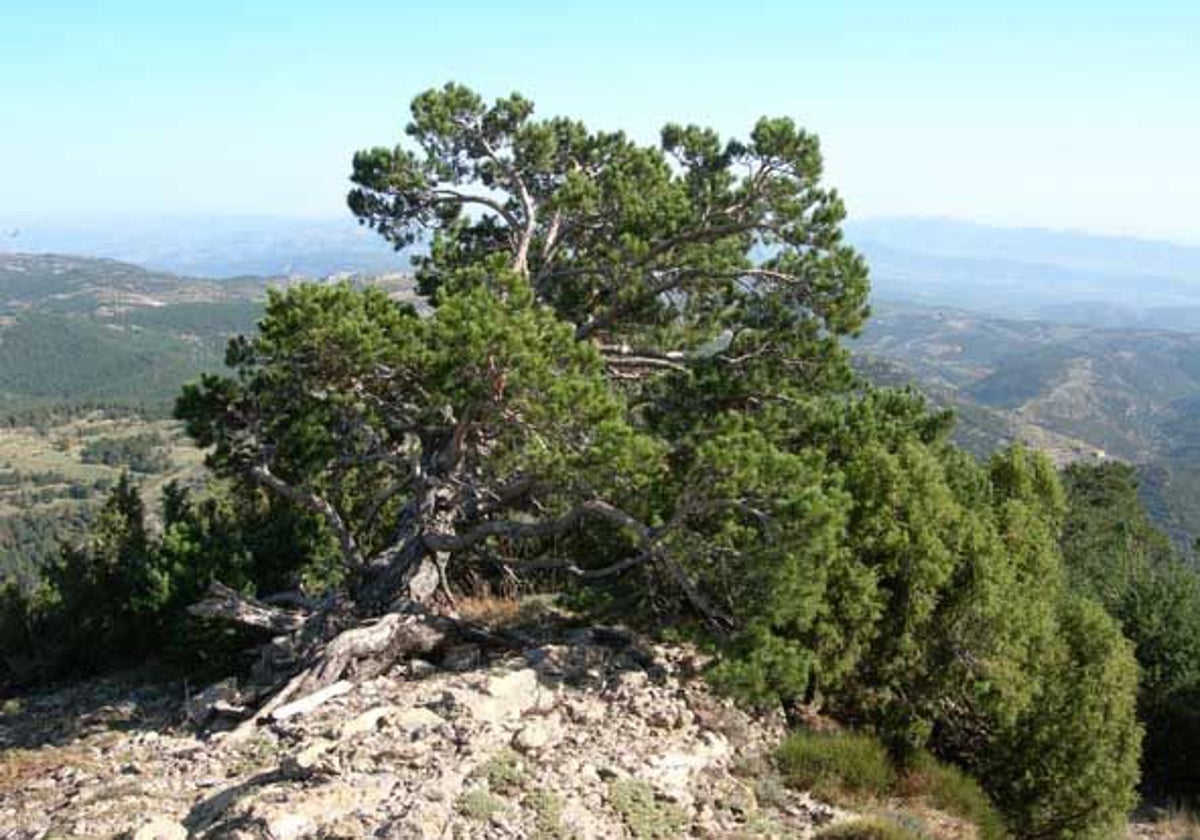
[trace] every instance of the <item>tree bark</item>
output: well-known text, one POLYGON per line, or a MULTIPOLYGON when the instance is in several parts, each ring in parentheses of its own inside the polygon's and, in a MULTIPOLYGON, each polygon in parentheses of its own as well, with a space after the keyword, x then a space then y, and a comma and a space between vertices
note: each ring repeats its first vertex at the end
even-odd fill
POLYGON ((256 599, 242 595, 230 587, 215 581, 210 584, 208 595, 205 599, 187 608, 188 612, 195 617, 212 620, 219 620, 273 635, 293 632, 300 629, 309 617, 308 613, 285 610, 270 606, 256 599))

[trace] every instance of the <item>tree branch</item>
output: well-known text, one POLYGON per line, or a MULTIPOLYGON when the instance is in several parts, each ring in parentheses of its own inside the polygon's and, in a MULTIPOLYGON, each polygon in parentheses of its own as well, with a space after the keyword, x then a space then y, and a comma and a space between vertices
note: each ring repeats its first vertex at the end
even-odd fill
POLYGON ((478 204, 492 210, 503 218, 512 228, 519 228, 520 224, 511 211, 496 200, 483 196, 465 193, 440 187, 431 190, 430 194, 436 199, 443 199, 453 201, 462 204, 478 204))
POLYGON ((360 568, 363 564, 363 558, 356 541, 345 521, 331 503, 310 490, 295 487, 273 474, 266 464, 251 466, 248 473, 253 480, 267 487, 293 502, 317 513, 324 518, 337 537, 344 557, 351 566, 360 568))
POLYGON ((584 580, 596 580, 615 576, 644 563, 653 557, 653 548, 648 548, 643 551, 610 565, 594 569, 581 567, 574 561, 562 558, 536 558, 527 560, 516 558, 495 558, 495 562, 518 569, 529 571, 562 571, 584 580))
POLYGON ((488 157, 508 178, 511 188, 516 192, 524 211, 525 217, 524 226, 517 225, 514 220, 509 222, 512 227, 521 229, 514 259, 513 270, 523 276, 528 276, 528 256, 530 247, 535 234, 537 213, 537 206, 523 179, 512 164, 503 160, 495 148, 478 126, 468 127, 473 133, 488 157))
POLYGON ((567 532, 584 519, 590 517, 605 519, 636 532, 642 542, 650 541, 653 534, 651 529, 627 513, 604 501, 593 500, 582 504, 557 519, 538 522, 516 522, 509 520, 491 520, 461 534, 424 534, 423 539, 424 545, 431 551, 453 552, 468 549, 492 537, 502 537, 510 539, 535 539, 559 536, 567 532))
POLYGON ((199 618, 224 621, 276 635, 298 630, 309 617, 305 613, 288 611, 273 607, 253 598, 246 596, 219 582, 214 581, 210 584, 207 597, 198 603, 187 607, 187 613, 199 618))

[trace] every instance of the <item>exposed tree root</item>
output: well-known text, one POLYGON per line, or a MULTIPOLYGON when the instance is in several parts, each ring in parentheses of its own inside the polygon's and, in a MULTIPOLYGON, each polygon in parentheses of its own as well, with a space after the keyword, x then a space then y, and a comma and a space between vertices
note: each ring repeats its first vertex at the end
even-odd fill
POLYGON ((400 603, 397 609, 378 618, 354 622, 346 629, 346 616, 337 615, 337 603, 330 602, 310 613, 282 611, 256 599, 248 598, 219 583, 213 584, 208 598, 189 609, 192 614, 210 620, 219 620, 260 631, 283 626, 291 629, 262 646, 255 678, 258 685, 251 695, 261 700, 253 714, 225 737, 226 743, 238 743, 252 735, 261 722, 306 713, 357 682, 381 674, 399 661, 410 656, 427 656, 454 643, 469 642, 516 649, 530 641, 515 633, 495 633, 477 624, 427 612, 413 602, 400 603))

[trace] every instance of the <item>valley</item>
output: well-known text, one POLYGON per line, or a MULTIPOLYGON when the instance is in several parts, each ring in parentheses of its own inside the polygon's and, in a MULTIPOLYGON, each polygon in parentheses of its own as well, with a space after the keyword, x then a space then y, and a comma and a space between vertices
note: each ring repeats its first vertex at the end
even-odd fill
MULTIPOLYGON (((81 463, 80 454, 90 440, 150 433, 162 436, 170 466, 154 477, 142 475, 155 499, 158 485, 197 470, 200 459, 168 417, 180 384, 221 368, 227 338, 253 330, 269 289, 285 287, 296 278, 244 277, 220 280, 183 277, 105 258, 0 253, 0 442, 0 569, 29 568, 53 548, 54 521, 65 523, 65 533, 78 533, 122 466, 81 463)), ((915 384, 933 403, 956 411, 955 441, 981 458, 1018 439, 1050 455, 1058 464, 1112 458, 1138 464, 1143 500, 1177 545, 1188 550, 1200 522, 1200 332, 1075 323, 1020 317, 1030 308, 1008 303, 1017 296, 988 298, 991 311, 981 312, 987 275, 975 286, 946 271, 945 260, 963 260, 949 245, 950 253, 910 258, 911 275, 897 274, 895 262, 884 259, 874 271, 875 303, 863 335, 853 345, 857 368, 872 382, 897 387, 915 384), (926 303, 930 289, 956 287, 972 309, 926 303)), ((414 296, 408 277, 396 273, 370 278, 399 299, 414 296)), ((1089 311, 1083 304, 1068 321, 1089 311)), ((935 240, 926 230, 922 247, 935 240)), ((1068 260, 1072 272, 1086 269, 1068 260)), ((1061 290, 1037 298, 1052 300, 1061 290)))
POLYGON ((873 380, 893 386, 913 382, 937 404, 957 411, 957 442, 981 456, 1017 439, 1048 453, 1058 463, 1111 458, 1139 465, 1143 499, 1159 524, 1185 550, 1200 529, 1200 457, 1196 431, 1200 408, 1200 335, 1162 330, 1113 329, 999 318, 958 309, 898 303, 876 303, 874 317, 854 346, 860 368, 873 380))
MULTIPOLYGON (((143 492, 153 517, 162 486, 171 481, 199 480, 203 455, 183 435, 180 425, 170 419, 171 407, 183 383, 222 369, 227 339, 254 330, 270 288, 285 288, 293 278, 246 277, 220 280, 185 277, 107 259, 47 254, 0 254, 0 576, 27 581, 57 553, 60 542, 80 536, 123 470, 129 470, 143 492)), ((406 277, 392 274, 372 279, 400 298, 412 294, 406 277)))

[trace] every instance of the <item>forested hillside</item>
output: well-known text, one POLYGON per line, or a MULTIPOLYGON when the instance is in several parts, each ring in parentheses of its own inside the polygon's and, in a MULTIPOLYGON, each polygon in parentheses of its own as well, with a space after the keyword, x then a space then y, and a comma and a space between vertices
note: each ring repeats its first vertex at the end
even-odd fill
POLYGON ((1200 495, 1196 491, 1200 465, 1195 430, 1200 420, 1200 336, 1190 333, 1078 326, 999 318, 961 310, 881 303, 855 347, 866 365, 893 383, 910 378, 942 404, 956 408, 966 421, 964 431, 978 431, 972 447, 983 450, 1009 439, 1026 440, 1060 461, 1094 460, 1098 454, 1138 464, 1143 474, 1142 493, 1160 526, 1167 529, 1182 548, 1200 531, 1200 495))
POLYGON ((165 414, 178 383, 220 366, 227 337, 251 329, 260 312, 267 281, 245 280, 216 283, 151 272, 129 265, 106 260, 48 255, 0 255, 0 416, 18 414, 27 409, 97 403, 141 408, 152 413, 165 414))
MULTIPOLYGON (((177 276, 107 259, 74 256, 0 253, 0 575, 15 575, 26 582, 57 555, 61 542, 79 539, 124 469, 152 496, 169 480, 195 481, 201 455, 193 448, 181 444, 179 427, 168 419, 180 385, 223 367, 226 344, 232 336, 251 332, 262 314, 268 288, 291 282, 254 277, 213 280, 177 276)), ((399 297, 408 295, 409 283, 401 276, 372 280, 399 297)))

